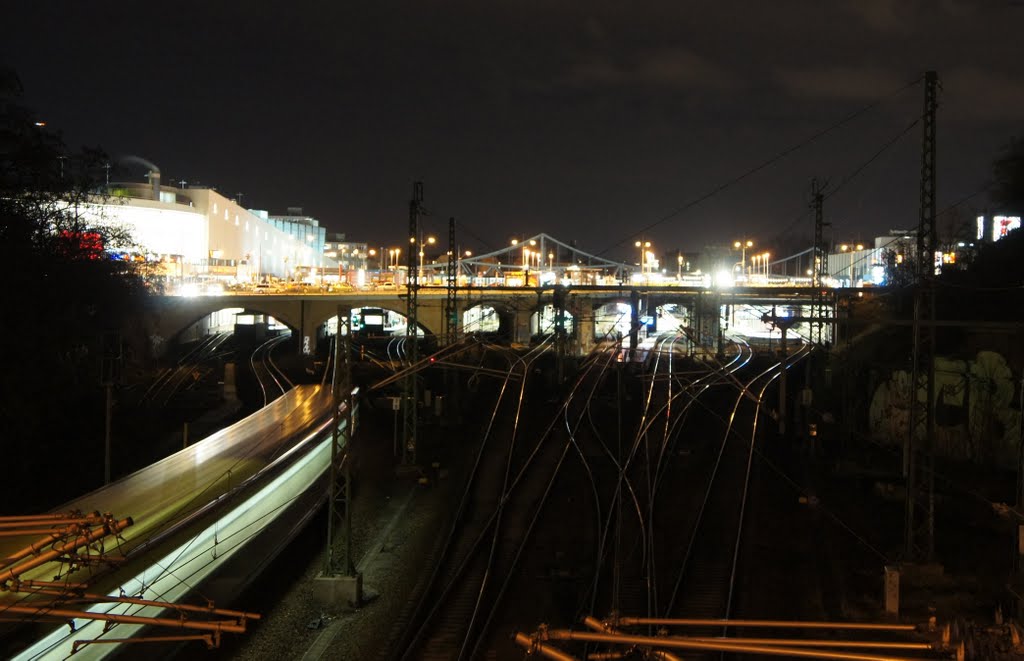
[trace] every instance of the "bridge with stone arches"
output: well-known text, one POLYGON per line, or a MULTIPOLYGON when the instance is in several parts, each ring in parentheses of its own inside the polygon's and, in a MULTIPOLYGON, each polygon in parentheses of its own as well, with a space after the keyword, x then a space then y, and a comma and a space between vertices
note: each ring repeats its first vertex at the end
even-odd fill
MULTIPOLYGON (((609 304, 620 304, 628 308, 634 333, 641 316, 664 305, 673 304, 683 309, 695 336, 710 345, 719 338, 731 311, 745 305, 763 309, 778 306, 795 309, 811 305, 812 291, 805 287, 748 287, 725 289, 671 286, 554 286, 541 287, 459 287, 456 294, 458 317, 461 321, 467 311, 480 306, 492 307, 500 319, 501 335, 513 343, 527 343, 534 332, 535 315, 549 305, 564 310, 569 320, 567 351, 580 356, 589 352, 597 339, 596 311, 609 304)), ((381 308, 404 316, 406 309, 405 289, 386 292, 357 291, 338 294, 299 293, 279 294, 241 294, 201 297, 161 297, 153 310, 148 326, 151 337, 158 343, 176 338, 184 331, 211 314, 227 308, 241 308, 248 312, 270 316, 287 326, 302 339, 306 350, 314 353, 326 322, 355 308, 381 308)), ((418 324, 425 335, 442 336, 446 290, 442 287, 421 287, 418 293, 418 324)), ((841 291, 830 292, 826 299, 833 318, 843 306, 838 304, 841 291)))

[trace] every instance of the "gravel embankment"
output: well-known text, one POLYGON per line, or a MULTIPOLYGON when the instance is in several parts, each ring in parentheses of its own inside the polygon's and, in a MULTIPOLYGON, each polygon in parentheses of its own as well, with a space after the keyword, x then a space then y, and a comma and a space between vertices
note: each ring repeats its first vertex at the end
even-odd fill
POLYGON ((354 445, 356 477, 353 482, 353 555, 363 579, 364 604, 358 608, 320 605, 315 597, 314 582, 324 567, 326 514, 320 513, 275 562, 270 571, 240 597, 234 607, 263 614, 246 635, 225 640, 223 647, 215 653, 217 659, 260 660, 271 658, 290 659, 373 659, 390 637, 394 622, 405 607, 418 580, 424 555, 429 553, 446 527, 445 506, 449 485, 446 481, 426 486, 419 484, 415 476, 396 476, 392 447, 390 423, 377 425, 364 417, 363 428, 354 445))

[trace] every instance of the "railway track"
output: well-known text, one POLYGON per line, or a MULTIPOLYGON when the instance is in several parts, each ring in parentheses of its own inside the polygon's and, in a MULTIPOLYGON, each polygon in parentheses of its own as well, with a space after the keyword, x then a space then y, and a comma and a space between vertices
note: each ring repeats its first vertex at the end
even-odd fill
POLYGON ((483 595, 489 591, 492 578, 508 565, 509 558, 501 542, 504 533, 519 528, 520 508, 509 506, 509 482, 514 473, 520 429, 520 413, 524 404, 526 383, 532 363, 550 347, 542 345, 521 358, 504 349, 498 349, 509 363, 506 375, 498 390, 498 396, 480 441, 466 487, 458 503, 451 528, 437 555, 431 579, 423 586, 414 611, 409 615, 396 658, 450 659, 465 658, 481 622, 483 595), (496 424, 505 415, 514 421, 509 428, 496 424))
POLYGON ((218 333, 205 337, 177 360, 173 366, 161 370, 140 399, 140 404, 158 408, 166 407, 174 396, 183 389, 188 387, 190 377, 193 384, 199 380, 192 377, 197 373, 204 374, 210 369, 205 364, 225 354, 224 347, 233 334, 229 333, 218 333))
MULTIPOLYGON (((619 342, 602 342, 582 365, 558 404, 541 407, 526 398, 532 365, 547 351, 543 345, 520 357, 510 356, 488 423, 483 426, 474 465, 456 508, 452 528, 431 554, 432 569, 418 587, 417 607, 408 609, 393 629, 395 645, 380 658, 431 659, 520 658, 522 650, 509 639, 530 615, 521 609, 538 592, 539 556, 552 546, 565 545, 564 511, 549 511, 556 484, 571 484, 572 493, 585 494, 574 506, 572 523, 580 543, 565 564, 587 568, 580 576, 574 621, 591 613, 660 617, 683 616, 721 618, 730 616, 740 559, 746 502, 767 398, 784 365, 773 360, 754 368, 754 352, 742 342, 732 343, 722 364, 692 354, 693 341, 683 334, 667 334, 657 340, 640 362, 626 362, 619 342), (531 414, 528 423, 522 419, 527 406, 531 414)), ((798 363, 806 350, 800 346, 788 360, 788 367, 798 363)), ((576 651, 584 656, 603 649, 589 643, 576 651)))
POLYGON ((287 342, 290 337, 290 333, 276 336, 260 344, 251 354, 249 360, 250 367, 258 385, 264 406, 292 388, 294 384, 281 369, 274 360, 274 352, 278 347, 287 342))

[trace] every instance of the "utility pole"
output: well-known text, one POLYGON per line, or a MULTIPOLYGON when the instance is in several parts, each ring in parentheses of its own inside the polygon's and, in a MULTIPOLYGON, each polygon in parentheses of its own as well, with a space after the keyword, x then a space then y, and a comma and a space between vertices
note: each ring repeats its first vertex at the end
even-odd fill
POLYGON ((934 553, 934 478, 933 463, 935 363, 935 271, 934 258, 936 245, 935 208, 936 173, 936 120, 938 77, 934 70, 925 73, 919 222, 917 234, 916 279, 914 290, 914 312, 912 328, 912 361, 909 400, 908 431, 904 448, 904 472, 906 480, 905 523, 905 554, 908 560, 931 560, 934 553), (926 399, 923 408, 917 397, 923 385, 926 399), (923 438, 918 439, 917 432, 923 420, 924 426, 923 438))
MULTIPOLYGON (((419 218, 422 212, 423 192, 423 182, 414 182, 412 197, 409 204, 409 249, 407 253, 407 321, 405 350, 410 366, 414 366, 418 361, 418 324, 417 319, 419 279, 417 255, 422 248, 419 244, 419 218)), ((417 461, 418 393, 417 375, 413 369, 408 369, 403 382, 403 465, 414 465, 417 461)))
POLYGON ((448 252, 446 300, 444 319, 445 345, 453 345, 457 339, 458 312, 457 307, 457 251, 455 225, 455 217, 450 217, 449 222, 449 247, 448 252))
POLYGON ((557 363, 557 376, 559 388, 564 381, 565 366, 568 341, 565 322, 566 297, 567 293, 564 285, 555 284, 552 295, 555 317, 554 323, 557 363))
POLYGON ((811 185, 812 197, 812 207, 814 211, 815 222, 814 233, 814 244, 812 258, 812 303, 811 314, 812 320, 811 336, 815 345, 822 346, 825 334, 823 329, 829 315, 825 304, 824 279, 828 275, 827 256, 823 235, 823 228, 831 224, 823 222, 823 193, 827 183, 823 183, 816 179, 812 179, 811 185))
POLYGON ((631 362, 636 359, 637 353, 637 348, 639 343, 640 313, 641 299, 639 291, 634 289, 630 292, 631 306, 631 319, 629 336, 630 346, 628 353, 628 360, 631 362))
POLYGON ((352 390, 350 357, 351 351, 351 337, 342 333, 351 311, 339 305, 337 312, 338 322, 334 345, 334 361, 332 377, 333 415, 332 438, 328 491, 328 505, 329 509, 327 539, 328 546, 324 573, 328 576, 354 575, 354 567, 351 561, 351 522, 350 511, 351 482, 350 478, 352 425, 352 390), (336 526, 344 530, 345 540, 344 553, 338 553, 335 542, 336 526))
POLYGON ((101 382, 105 389, 105 423, 104 446, 104 485, 109 484, 111 480, 111 441, 113 398, 113 386, 120 381, 121 367, 123 356, 121 335, 117 332, 108 332, 103 334, 102 339, 101 382))
POLYGON ((350 309, 339 305, 337 311, 337 330, 333 347, 334 358, 332 377, 332 431, 328 486, 327 550, 323 573, 317 584, 319 589, 327 592, 330 601, 344 596, 350 604, 358 606, 362 599, 362 580, 355 568, 352 551, 352 507, 351 444, 354 434, 354 400, 351 376, 351 336, 343 331, 349 324, 350 309), (335 537, 342 530, 344 546, 340 549, 335 537))
MULTIPOLYGON (((1024 511, 1024 413, 1018 419, 1018 454, 1016 507, 1018 512, 1024 511)), ((1022 570, 1022 560, 1024 560, 1024 524, 1018 522, 1016 534, 1016 547, 1014 556, 1014 569, 1018 571, 1022 570)), ((1020 410, 1024 412, 1024 379, 1022 377, 1019 404, 1020 410)), ((1019 605, 1018 613, 1022 612, 1019 605)))

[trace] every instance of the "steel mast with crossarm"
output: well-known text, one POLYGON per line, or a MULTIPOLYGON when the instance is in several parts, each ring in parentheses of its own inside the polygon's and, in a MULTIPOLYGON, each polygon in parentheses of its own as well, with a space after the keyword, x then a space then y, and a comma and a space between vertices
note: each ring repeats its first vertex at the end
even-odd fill
POLYGON ((458 315, 457 306, 457 256, 458 248, 456 244, 456 220, 452 216, 449 220, 449 229, 447 261, 446 300, 444 315, 444 333, 446 347, 454 344, 457 338, 458 315))
POLYGON ((935 254, 936 250, 935 201, 936 179, 936 121, 938 76, 934 70, 925 73, 920 198, 920 213, 918 229, 912 334, 912 361, 909 399, 908 430, 904 451, 904 471, 906 478, 905 531, 905 554, 908 559, 930 561, 934 553, 934 483, 933 460, 935 371, 935 254), (922 389, 926 392, 923 404, 918 399, 922 389), (923 421, 923 436, 917 436, 923 421))
POLYGON ((831 319, 825 302, 824 285, 824 280, 828 273, 827 266, 827 252, 824 241, 823 229, 830 224, 824 222, 823 217, 824 184, 817 179, 813 179, 811 183, 812 195, 812 205, 815 220, 812 274, 812 304, 811 309, 812 325, 810 329, 811 337, 816 345, 823 346, 824 327, 831 319))
MULTIPOLYGON (((418 265, 418 252, 424 248, 419 245, 419 218, 423 211, 423 182, 414 182, 412 197, 409 204, 409 249, 407 253, 407 318, 405 351, 408 364, 413 367, 418 361, 417 317, 419 280, 418 265)), ((403 465, 415 465, 417 461, 416 455, 418 412, 418 385, 416 371, 408 368, 403 383, 402 409, 403 413, 403 465)))

